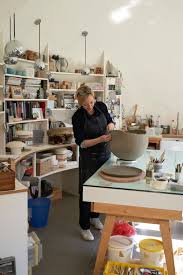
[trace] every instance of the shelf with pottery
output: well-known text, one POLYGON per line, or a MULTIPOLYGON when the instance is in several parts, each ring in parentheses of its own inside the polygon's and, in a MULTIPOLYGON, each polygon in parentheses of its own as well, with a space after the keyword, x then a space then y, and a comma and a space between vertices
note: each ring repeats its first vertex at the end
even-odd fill
MULTIPOLYGON (((39 180, 39 192, 40 190, 41 179, 57 174, 61 173, 65 171, 73 170, 78 168, 78 149, 76 144, 74 143, 69 143, 67 144, 61 144, 55 145, 45 144, 37 146, 27 146, 21 154, 16 156, 14 155, 12 159, 11 160, 11 169, 17 172, 17 177, 18 175, 17 165, 21 163, 21 161, 30 157, 32 158, 33 175, 31 176, 37 177, 39 180), (40 153, 44 154, 45 151, 46 155, 49 152, 55 152, 56 149, 60 149, 62 148, 69 148, 70 151, 71 149, 73 153, 72 160, 69 160, 65 163, 60 166, 58 163, 56 166, 52 165, 47 173, 41 174, 40 175, 37 169, 37 162, 38 158, 37 154, 41 155, 40 154, 40 153)), ((4 158, 6 155, 8 158, 8 154, 1 156, 4 158)))
POLYGON ((5 77, 12 77, 26 79, 34 79, 39 80, 48 81, 48 78, 35 77, 27 76, 20 75, 16 74, 7 74, 6 72, 5 77))
POLYGON ((96 66, 88 66, 89 71, 85 72, 82 69, 84 65, 79 64, 75 63, 70 59, 62 58, 62 66, 60 67, 56 66, 56 62, 49 58, 49 93, 56 97, 57 104, 53 104, 56 105, 51 107, 52 115, 55 120, 60 120, 67 123, 71 123, 71 118, 73 114, 77 109, 78 105, 75 99, 76 92, 82 83, 84 83, 90 87, 95 94, 96 100, 101 101, 105 101, 105 79, 106 81, 105 72, 105 64, 104 53, 102 53, 100 57, 96 61, 92 62, 96 66))
MULTIPOLYGON (((54 150, 59 148, 72 147, 76 147, 76 144, 74 143, 70 143, 66 144, 57 144, 59 145, 44 144, 36 146, 28 146, 24 149, 20 155, 14 155, 13 159, 14 165, 14 166, 23 159, 30 155, 34 154, 35 153, 40 153, 46 151, 54 150)), ((4 156, 8 156, 9 155, 8 153, 4 156)))
POLYGON ((20 98, 5 98, 4 101, 21 101, 36 102, 45 102, 49 100, 47 99, 34 99, 20 98))
MULTIPOLYGON (((25 124, 29 124, 33 123, 33 128, 42 125, 41 128, 44 128, 44 130, 48 130, 49 126, 45 111, 47 107, 48 99, 44 97, 46 97, 46 92, 48 88, 48 77, 35 77, 35 71, 34 67, 36 61, 19 58, 17 64, 13 65, 5 65, 1 73, 1 77, 5 85, 5 91, 6 93, 3 99, 4 103, 5 114, 9 108, 9 114, 8 119, 5 123, 5 126, 13 126, 20 127, 17 125, 25 124), (34 115, 33 114, 32 108, 38 108, 33 112, 37 112, 38 115, 33 119, 34 115), (40 93, 45 93, 38 97, 38 90, 40 90, 40 93), (26 114, 23 114, 25 110, 26 108, 26 114), (17 74, 21 72, 21 75, 17 74)), ((12 131, 6 135, 8 141, 12 135, 11 133, 16 129, 7 127, 7 131, 12 131)), ((48 69, 48 62, 47 64, 43 74, 47 75, 48 69)), ((47 55, 48 57, 48 50, 46 47, 47 55)), ((7 119, 7 116, 4 118, 7 119)))
POLYGON ((31 123, 44 122, 48 123, 48 119, 36 119, 30 120, 32 119, 28 120, 22 120, 10 122, 7 123, 7 125, 11 125, 22 124, 31 123))
POLYGON ((54 108, 49 110, 53 111, 75 111, 78 109, 74 108, 54 108))
POLYGON ((53 75, 62 75, 60 76, 64 75, 73 76, 90 77, 103 77, 106 75, 102 74, 98 74, 92 73, 86 74, 71 72, 69 72, 65 71, 67 72, 62 72, 50 71, 50 74, 53 75))
POLYGON ((68 161, 66 165, 65 166, 61 168, 57 168, 48 173, 44 174, 45 175, 38 176, 36 176, 40 179, 50 176, 54 174, 66 171, 73 169, 75 169, 79 167, 78 164, 78 162, 76 161, 68 161))
MULTIPOLYGON (((34 65, 36 61, 35 60, 31 60, 20 58, 18 58, 18 62, 21 62, 29 64, 33 64, 34 65)), ((44 62, 45 66, 49 66, 47 65, 49 64, 44 62)))

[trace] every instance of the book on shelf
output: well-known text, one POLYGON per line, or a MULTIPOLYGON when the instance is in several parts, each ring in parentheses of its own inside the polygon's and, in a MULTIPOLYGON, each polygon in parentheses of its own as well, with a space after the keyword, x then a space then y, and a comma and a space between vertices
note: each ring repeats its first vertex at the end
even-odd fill
POLYGON ((45 110, 46 106, 45 102, 31 102, 27 101, 25 102, 9 101, 11 102, 6 102, 6 121, 7 123, 12 122, 13 122, 13 119, 27 120, 31 120, 34 119, 33 112, 34 109, 36 108, 41 110, 43 115, 42 118, 46 117, 45 116, 45 110))

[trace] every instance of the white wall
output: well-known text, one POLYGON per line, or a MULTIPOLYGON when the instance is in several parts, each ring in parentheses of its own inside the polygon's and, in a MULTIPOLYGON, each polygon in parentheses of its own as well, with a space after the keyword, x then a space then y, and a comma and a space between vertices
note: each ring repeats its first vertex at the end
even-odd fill
MULTIPOLYGON (((9 2, 1 4, 1 14, 4 7, 6 7, 5 13, 8 14, 7 5, 11 2, 18 3, 16 8, 17 22, 17 39, 21 40, 26 48, 37 49, 37 28, 33 23, 36 18, 42 18, 42 47, 48 42, 52 52, 63 54, 67 57, 71 57, 75 62, 83 62, 83 39, 81 36, 81 31, 86 29, 89 33, 88 40, 88 63, 95 63, 103 50, 113 63, 122 71, 125 85, 124 100, 125 105, 129 108, 136 103, 140 106, 140 112, 150 114, 160 114, 164 123, 176 118, 177 111, 181 112, 182 128, 183 126, 183 112, 182 108, 183 100, 183 34, 182 30, 183 22, 183 0, 117 0, 113 1, 109 0, 55 0, 51 1, 39 0, 18 0, 9 2), (131 13, 131 18, 125 22, 118 24, 111 23, 110 16, 111 12, 127 4, 131 13)), ((6 30, 4 36, 6 41, 9 37, 8 30, 8 19, 3 12, 3 29, 6 30)))

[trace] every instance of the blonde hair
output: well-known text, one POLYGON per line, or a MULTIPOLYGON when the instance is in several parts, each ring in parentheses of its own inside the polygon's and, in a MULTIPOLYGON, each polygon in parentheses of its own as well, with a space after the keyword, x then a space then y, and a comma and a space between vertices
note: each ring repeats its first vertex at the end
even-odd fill
POLYGON ((76 93, 76 97, 80 106, 82 106, 82 105, 85 100, 89 95, 93 96, 94 99, 95 97, 94 93, 91 89, 91 88, 84 84, 80 84, 82 85, 77 89, 76 93))

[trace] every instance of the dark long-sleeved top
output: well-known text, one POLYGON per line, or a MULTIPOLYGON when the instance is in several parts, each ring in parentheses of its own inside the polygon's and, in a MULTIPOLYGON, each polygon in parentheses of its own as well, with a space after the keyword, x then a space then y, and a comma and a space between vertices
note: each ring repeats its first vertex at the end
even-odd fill
MULTIPOLYGON (((76 144, 80 146, 81 143, 86 139, 87 139, 87 132, 86 134, 84 130, 85 118, 85 114, 90 120, 91 115, 88 114, 86 110, 82 107, 75 112, 72 118, 72 120, 74 135, 76 144)), ((99 113, 99 109, 104 114, 108 124, 112 122, 113 122, 107 109, 107 106, 102 102, 96 102, 94 106, 94 114, 91 116, 97 116, 99 113)), ((94 136, 93 138, 95 138, 94 136)))

